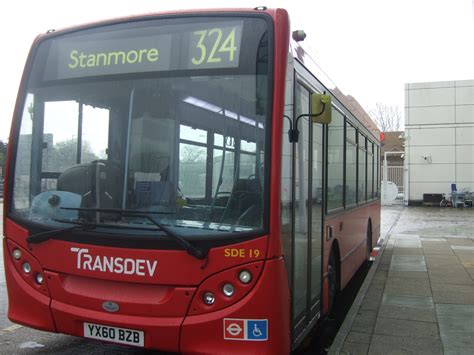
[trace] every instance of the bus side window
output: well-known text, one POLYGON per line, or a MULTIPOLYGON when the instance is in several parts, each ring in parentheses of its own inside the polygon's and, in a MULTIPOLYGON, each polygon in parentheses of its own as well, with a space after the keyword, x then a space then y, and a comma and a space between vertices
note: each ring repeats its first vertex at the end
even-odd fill
POLYGON ((343 152, 344 144, 344 118, 339 112, 333 109, 332 121, 328 126, 328 153, 327 166, 328 170, 327 175, 327 209, 328 211, 343 207, 344 179, 344 174, 343 176, 344 168, 343 152))

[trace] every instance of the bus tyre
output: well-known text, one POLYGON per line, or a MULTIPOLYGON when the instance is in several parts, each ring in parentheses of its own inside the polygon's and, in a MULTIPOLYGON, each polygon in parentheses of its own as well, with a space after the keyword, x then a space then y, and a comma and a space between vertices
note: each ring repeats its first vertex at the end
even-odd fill
POLYGON ((367 232, 366 251, 366 262, 370 262, 370 260, 372 249, 372 227, 371 222, 368 223, 367 232))
POLYGON ((336 298, 337 290, 337 277, 336 260, 333 248, 331 250, 328 263, 328 315, 332 315, 336 298))

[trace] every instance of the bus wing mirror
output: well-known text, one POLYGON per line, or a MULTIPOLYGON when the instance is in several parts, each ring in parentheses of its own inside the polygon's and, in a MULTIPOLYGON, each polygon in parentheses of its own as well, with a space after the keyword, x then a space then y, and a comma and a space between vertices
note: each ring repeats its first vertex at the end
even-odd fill
POLYGON ((311 113, 313 123, 322 123, 327 124, 331 123, 332 117, 331 101, 331 97, 327 94, 313 93, 311 96, 311 109, 312 115, 311 113))

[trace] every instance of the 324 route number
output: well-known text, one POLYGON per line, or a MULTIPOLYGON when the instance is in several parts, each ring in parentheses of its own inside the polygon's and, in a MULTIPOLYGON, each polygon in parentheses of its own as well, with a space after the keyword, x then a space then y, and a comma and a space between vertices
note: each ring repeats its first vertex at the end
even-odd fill
POLYGON ((220 28, 215 28, 208 30, 202 30, 193 32, 198 38, 196 48, 200 54, 191 58, 192 64, 198 66, 205 63, 209 64, 216 63, 220 63, 224 58, 225 61, 234 62, 237 49, 236 42, 236 29, 234 28, 227 34, 220 28))

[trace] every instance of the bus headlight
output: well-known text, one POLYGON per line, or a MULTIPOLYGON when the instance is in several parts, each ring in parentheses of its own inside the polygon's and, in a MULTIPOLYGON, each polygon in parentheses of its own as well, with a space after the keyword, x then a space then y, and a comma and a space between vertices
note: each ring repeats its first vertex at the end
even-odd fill
POLYGON ((19 249, 14 249, 13 252, 13 258, 16 260, 20 260, 22 255, 21 250, 19 249))
MULTIPOLYGON (((252 290, 263 271, 264 261, 255 261, 244 266, 240 265, 227 269, 212 275, 203 281, 195 292, 188 311, 188 316, 200 315, 220 310, 237 303, 243 299, 252 290)), ((47 285, 46 279, 44 285, 47 285)))
POLYGON ((215 300, 215 295, 210 292, 208 292, 203 295, 203 302, 208 305, 210 305, 214 304, 215 300))
POLYGON ((23 271, 28 274, 31 272, 31 265, 27 262, 25 262, 22 267, 23 271))
POLYGON ((23 280, 25 282, 39 292, 49 297, 49 291, 47 285, 46 278, 47 272, 44 271, 41 265, 28 250, 7 239, 6 244, 8 248, 10 257, 8 260, 7 267, 14 269, 23 280))
POLYGON ((229 283, 227 283, 222 287, 222 291, 225 296, 230 297, 234 295, 235 290, 233 285, 229 283))
POLYGON ((242 270, 239 274, 239 279, 242 283, 247 284, 252 280, 252 275, 249 271, 245 270, 242 270))
POLYGON ((36 283, 40 285, 44 282, 44 278, 42 274, 37 274, 35 278, 36 283))

